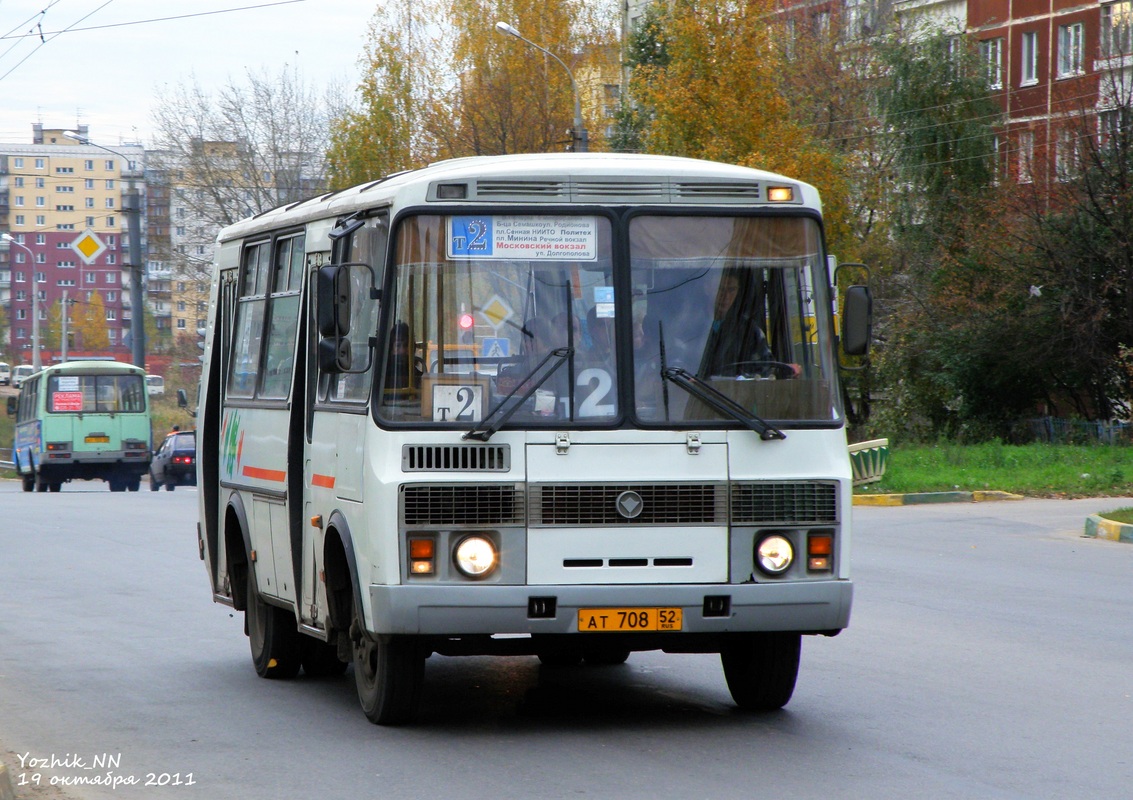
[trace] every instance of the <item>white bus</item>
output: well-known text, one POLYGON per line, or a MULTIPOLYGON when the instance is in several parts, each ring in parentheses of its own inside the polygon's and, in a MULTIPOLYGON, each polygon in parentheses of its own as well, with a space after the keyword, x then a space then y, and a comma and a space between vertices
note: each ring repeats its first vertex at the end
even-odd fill
POLYGON ((199 545, 216 601, 244 611, 255 669, 268 679, 341 673, 350 663, 366 717, 378 724, 406 723, 418 707, 428 655, 533 655, 548 664, 618 664, 636 650, 720 654, 727 685, 740 708, 779 709, 793 695, 803 635, 836 635, 849 622, 851 473, 839 383, 839 351, 862 356, 869 346, 869 289, 850 286, 837 301, 824 247, 819 196, 810 185, 765 172, 688 159, 604 154, 541 154, 452 160, 279 208, 228 227, 219 234, 198 414, 199 545))

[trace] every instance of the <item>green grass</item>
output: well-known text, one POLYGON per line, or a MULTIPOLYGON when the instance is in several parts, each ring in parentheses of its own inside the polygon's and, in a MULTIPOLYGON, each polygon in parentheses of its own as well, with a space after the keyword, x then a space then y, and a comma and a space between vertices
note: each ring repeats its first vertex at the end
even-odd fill
POLYGON ((932 446, 891 446, 885 474, 882 481, 856 488, 856 493, 899 493, 984 490, 1003 491, 1035 497, 1133 496, 1133 446, 1029 445, 1017 446, 994 443, 960 446, 945 443, 932 446))
POLYGON ((1124 524, 1133 524, 1133 508, 1126 507, 1108 512, 1100 513, 1099 516, 1112 521, 1124 524))

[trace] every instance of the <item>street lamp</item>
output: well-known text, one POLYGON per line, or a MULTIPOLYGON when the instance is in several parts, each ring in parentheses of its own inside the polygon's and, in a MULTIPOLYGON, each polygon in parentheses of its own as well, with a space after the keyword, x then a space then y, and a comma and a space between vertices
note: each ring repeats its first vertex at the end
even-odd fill
POLYGON ((35 255, 30 248, 18 241, 10 233, 2 233, 0 238, 12 245, 19 247, 27 252, 31 260, 32 308, 32 346, 33 350, 32 359, 32 366, 37 373, 42 367, 41 361, 39 327, 39 303, 38 296, 39 292, 37 284, 35 255))
MULTIPOLYGON (((141 210, 140 199, 134 184, 134 179, 130 176, 128 188, 123 195, 123 211, 127 217, 130 242, 129 248, 131 280, 131 304, 132 308, 130 329, 132 350, 132 358, 134 365, 145 368, 145 345, 143 283, 145 271, 145 265, 142 257, 140 224, 141 210)), ((82 144, 100 149, 128 162, 129 158, 109 148, 94 143, 80 133, 72 131, 63 131, 64 135, 82 144)))
POLYGON ((588 152, 588 135, 586 129, 583 127, 578 90, 571 70, 560 58, 550 51, 543 47, 522 36, 518 30, 510 24, 501 21, 496 23, 495 28, 501 34, 515 37, 550 56, 562 66, 569 78, 573 96, 574 111, 573 132, 573 152, 588 152))

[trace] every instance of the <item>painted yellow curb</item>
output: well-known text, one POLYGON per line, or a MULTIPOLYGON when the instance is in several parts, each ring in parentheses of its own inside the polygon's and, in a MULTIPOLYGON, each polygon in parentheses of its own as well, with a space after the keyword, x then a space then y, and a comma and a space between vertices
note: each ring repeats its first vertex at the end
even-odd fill
POLYGON ((895 494, 854 494, 853 505, 870 506, 896 506, 929 504, 951 502, 980 502, 1025 499, 1022 495, 999 491, 954 491, 950 492, 938 492, 895 494))
POLYGON ((1087 518, 1085 526, 1085 536, 1087 537, 1119 542, 1126 542, 1133 543, 1133 525, 1118 522, 1104 518, 1098 515, 1092 515, 1087 518))

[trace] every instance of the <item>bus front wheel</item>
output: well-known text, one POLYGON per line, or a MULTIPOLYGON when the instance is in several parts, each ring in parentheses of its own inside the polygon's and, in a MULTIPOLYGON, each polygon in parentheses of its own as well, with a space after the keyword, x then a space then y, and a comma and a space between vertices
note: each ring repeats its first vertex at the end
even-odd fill
POLYGON ((366 631, 356 601, 350 629, 355 680, 358 698, 363 711, 372 723, 382 725, 399 725, 411 721, 415 715, 419 704, 424 675, 424 656, 413 636, 375 636, 366 631))
POLYGON ((254 666, 259 677, 271 679, 288 679, 296 676, 301 666, 301 644, 294 616, 284 609, 266 603, 259 594, 254 572, 254 564, 247 564, 247 589, 246 626, 254 666))
POLYGON ((779 709, 788 703, 793 693, 797 678, 801 651, 801 634, 769 631, 768 633, 733 634, 720 653, 724 673, 731 695, 738 706, 745 711, 770 711, 779 709))

